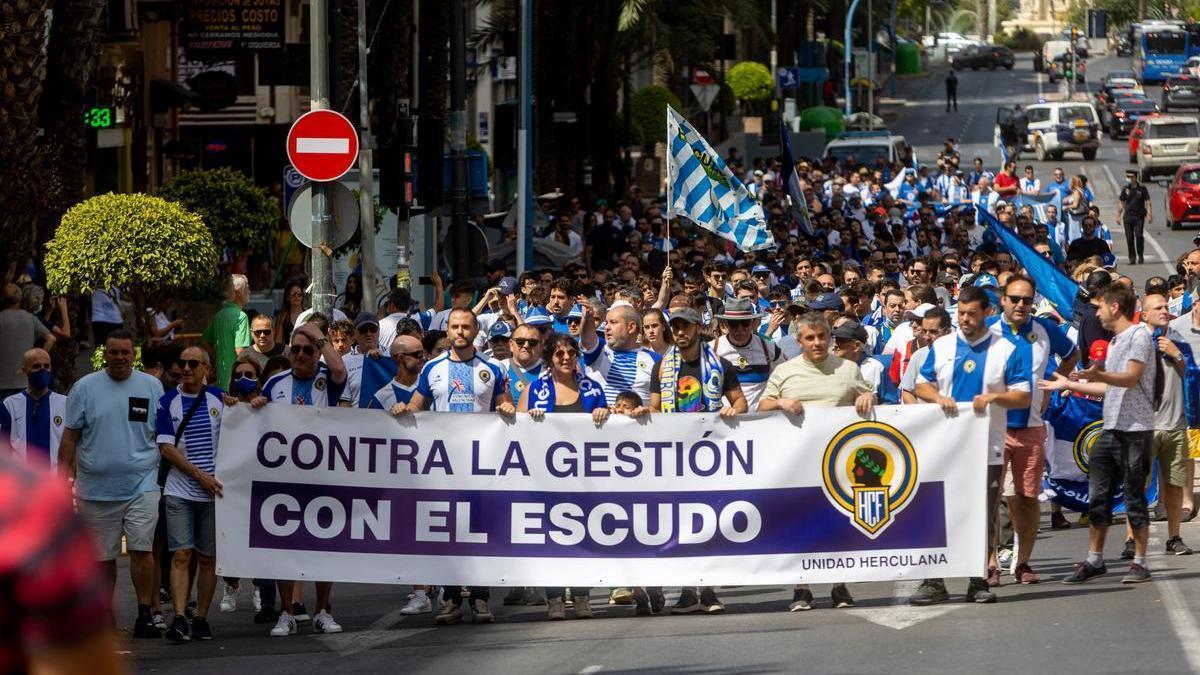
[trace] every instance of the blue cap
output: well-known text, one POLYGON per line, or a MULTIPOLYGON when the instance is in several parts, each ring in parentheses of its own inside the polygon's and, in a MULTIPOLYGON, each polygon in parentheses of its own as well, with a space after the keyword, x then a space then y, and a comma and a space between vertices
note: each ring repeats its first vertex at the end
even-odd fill
POLYGON ((973 285, 977 287, 983 287, 990 286, 996 288, 1000 286, 995 276, 988 273, 982 273, 977 275, 973 281, 973 285))
POLYGON ((583 316, 583 307, 579 304, 574 304, 566 316, 566 320, 577 319, 582 320, 583 316))
POLYGON ((525 319, 525 324, 537 326, 553 324, 553 319, 545 308, 536 306, 530 309, 526 314, 525 319))
POLYGON ((496 321, 492 326, 488 333, 488 339, 490 340, 498 338, 510 338, 513 332, 511 328, 506 321, 496 321))
POLYGON ((813 301, 809 303, 809 308, 815 310, 829 310, 844 311, 844 303, 841 297, 837 294, 833 292, 824 292, 817 296, 813 301))
POLYGON ((753 266, 751 273, 753 275, 766 273, 770 275, 771 271, 767 266, 761 264, 757 264, 753 266))

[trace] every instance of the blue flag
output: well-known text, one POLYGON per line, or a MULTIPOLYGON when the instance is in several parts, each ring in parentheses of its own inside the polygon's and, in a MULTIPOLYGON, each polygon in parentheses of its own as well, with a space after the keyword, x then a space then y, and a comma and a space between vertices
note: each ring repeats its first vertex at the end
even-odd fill
POLYGON ((1041 255, 1016 233, 1005 226, 986 210, 977 210, 985 227, 1017 260, 1036 284, 1038 292, 1051 302, 1062 317, 1069 321, 1073 319, 1075 299, 1079 292, 1079 286, 1052 262, 1041 255))
POLYGON ((1011 203, 1018 211, 1024 206, 1028 205, 1033 209, 1035 216, 1035 221, 1047 224, 1053 234, 1056 223, 1047 222, 1047 207, 1053 205, 1058 215, 1062 215, 1061 193, 1055 192, 1033 195, 1021 193, 1012 198, 1011 203))
POLYGON ((788 130, 781 117, 779 123, 785 177, 784 186, 789 200, 791 215, 801 232, 808 238, 813 238, 815 234, 808 211, 808 206, 800 186, 788 130))

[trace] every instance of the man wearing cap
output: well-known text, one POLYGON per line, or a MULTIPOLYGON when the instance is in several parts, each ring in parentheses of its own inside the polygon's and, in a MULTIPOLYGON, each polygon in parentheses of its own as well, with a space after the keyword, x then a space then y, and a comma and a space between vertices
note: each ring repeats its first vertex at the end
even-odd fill
POLYGON ((724 334, 718 336, 714 342, 713 349, 719 357, 729 362, 735 369, 750 412, 757 411, 758 402, 771 371, 784 360, 780 347, 755 333, 755 328, 759 325, 761 314, 748 298, 737 297, 725 303, 724 312, 716 316, 724 325, 724 334))
MULTIPOLYGON (((871 413, 875 403, 874 392, 855 363, 830 353, 831 329, 824 315, 817 312, 811 312, 798 318, 795 323, 795 331, 802 351, 800 356, 778 366, 770 376, 759 403, 760 413, 779 409, 792 416, 805 415, 808 408, 840 407, 854 405, 859 414, 865 417, 871 413)), ((812 609, 813 595, 807 585, 798 585, 794 587, 793 600, 788 609, 793 612, 812 609)), ((835 608, 853 607, 854 601, 845 584, 836 584, 830 592, 835 608)))
POLYGON ((1118 196, 1118 218, 1124 227, 1130 264, 1144 263, 1144 233, 1145 223, 1153 221, 1150 195, 1146 187, 1139 182, 1137 171, 1126 171, 1127 183, 1118 196))
POLYGON ((357 337, 357 347, 353 353, 343 355, 343 362, 347 371, 346 385, 339 403, 344 407, 358 407, 360 403, 360 394, 362 378, 363 358, 379 359, 381 352, 378 344, 379 328, 379 321, 374 314, 367 312, 362 312, 355 318, 355 330, 357 337))
POLYGON ((884 401, 884 390, 883 373, 884 369, 881 361, 866 354, 866 345, 869 338, 866 328, 854 320, 843 318, 837 322, 832 330, 832 336, 834 340, 834 354, 857 365, 864 380, 876 394, 877 400, 884 401))
MULTIPOLYGON (((902 364, 898 388, 899 402, 905 404, 915 404, 920 402, 915 393, 919 367, 911 367, 915 364, 922 364, 927 356, 930 346, 937 339, 950 333, 952 329, 951 316, 948 311, 940 307, 932 307, 926 311, 920 321, 920 331, 916 333, 916 348, 909 357, 907 364, 902 364)), ((886 378, 889 384, 891 378, 886 378)))
MULTIPOLYGON (((1011 489, 1007 481, 1002 481, 1017 540, 1014 579, 1023 584, 1036 583, 1040 580, 1029 564, 1037 533, 1040 516, 1039 497, 1045 463, 1046 429, 1041 417, 1043 391, 1033 388, 1029 407, 1008 409, 1002 472, 1012 471, 1011 489)), ((1076 346, 1055 323, 1047 318, 1032 316, 1036 293, 1035 281, 1023 275, 1012 275, 1003 287, 1000 302, 1003 313, 988 320, 990 331, 1013 345, 1015 349, 1023 353, 1021 363, 1031 369, 1025 374, 1032 383, 1045 372, 1052 356, 1059 362, 1055 372, 1066 374, 1072 372, 1079 357, 1076 346)))
POLYGON ((505 320, 496 320, 488 332, 487 348, 485 352, 485 357, 498 361, 509 359, 512 355, 510 340, 513 332, 512 328, 505 320))
POLYGON ((922 303, 904 313, 907 320, 903 325, 907 330, 902 333, 899 328, 893 334, 893 339, 902 334, 910 338, 898 343, 892 351, 892 357, 888 370, 888 377, 894 386, 899 386, 903 375, 908 369, 913 356, 920 348, 928 346, 929 342, 925 338, 922 321, 929 311, 938 308, 934 303, 922 303))

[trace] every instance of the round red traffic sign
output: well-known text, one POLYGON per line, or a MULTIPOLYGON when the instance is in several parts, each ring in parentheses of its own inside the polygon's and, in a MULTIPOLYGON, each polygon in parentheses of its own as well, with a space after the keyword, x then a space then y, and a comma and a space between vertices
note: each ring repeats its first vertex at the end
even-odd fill
POLYGON ((290 128, 287 139, 287 151, 288 157, 295 170, 309 180, 320 182, 338 180, 356 163, 359 147, 358 133, 349 120, 338 112, 322 109, 308 112, 296 120, 290 128))

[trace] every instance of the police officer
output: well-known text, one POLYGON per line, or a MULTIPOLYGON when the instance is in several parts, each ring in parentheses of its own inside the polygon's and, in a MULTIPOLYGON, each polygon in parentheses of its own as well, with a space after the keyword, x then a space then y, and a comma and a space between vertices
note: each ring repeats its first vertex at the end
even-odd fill
POLYGON ((952 67, 945 79, 946 93, 947 97, 946 112, 951 112, 951 106, 953 103, 953 110, 957 113, 957 93, 958 79, 952 67))
POLYGON ((1153 221, 1149 191, 1139 181, 1136 171, 1126 171, 1127 184, 1119 194, 1118 217, 1124 227, 1130 264, 1144 264, 1144 227, 1147 222, 1153 221))

